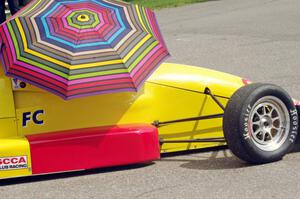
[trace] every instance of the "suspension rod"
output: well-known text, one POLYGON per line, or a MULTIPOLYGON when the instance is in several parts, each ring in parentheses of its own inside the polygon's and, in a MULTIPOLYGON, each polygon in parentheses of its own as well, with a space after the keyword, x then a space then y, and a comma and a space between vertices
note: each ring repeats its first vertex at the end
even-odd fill
POLYGON ((213 115, 201 116, 189 118, 174 120, 169 121, 165 121, 161 122, 157 120, 152 123, 154 126, 158 127, 162 125, 174 123, 185 122, 191 121, 204 120, 210 119, 221 118, 223 117, 223 114, 215 114, 213 115))
POLYGON ((226 142, 225 138, 221 137, 217 137, 219 138, 213 138, 197 139, 181 140, 166 140, 160 139, 160 143, 161 145, 167 143, 198 143, 196 142, 200 143, 213 142, 226 142))
POLYGON ((224 112, 225 108, 217 98, 212 94, 211 90, 207 87, 206 86, 204 93, 212 97, 212 98, 224 112))

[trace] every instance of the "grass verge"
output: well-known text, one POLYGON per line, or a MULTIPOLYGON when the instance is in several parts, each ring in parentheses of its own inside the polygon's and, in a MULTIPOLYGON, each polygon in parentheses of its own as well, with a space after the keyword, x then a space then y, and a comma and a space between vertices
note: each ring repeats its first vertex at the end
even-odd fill
POLYGON ((133 2, 144 6, 147 7, 154 9, 159 9, 169 7, 176 7, 188 4, 195 3, 211 1, 209 0, 124 0, 128 2, 133 2))

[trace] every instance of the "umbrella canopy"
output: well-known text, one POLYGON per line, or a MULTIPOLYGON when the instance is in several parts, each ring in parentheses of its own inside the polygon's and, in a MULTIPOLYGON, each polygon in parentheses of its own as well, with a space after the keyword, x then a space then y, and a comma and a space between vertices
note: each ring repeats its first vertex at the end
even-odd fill
POLYGON ((162 37, 153 11, 143 7, 119 1, 109 0, 35 0, 15 16, 0 27, 1 60, 7 75, 32 84, 49 91, 66 99, 96 94, 126 91, 137 91, 146 79, 169 54, 162 37))

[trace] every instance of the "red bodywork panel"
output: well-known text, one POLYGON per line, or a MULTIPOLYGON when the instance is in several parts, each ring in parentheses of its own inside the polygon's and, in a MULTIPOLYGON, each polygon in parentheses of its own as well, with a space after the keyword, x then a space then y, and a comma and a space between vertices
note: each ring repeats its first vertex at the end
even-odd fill
POLYGON ((37 135, 26 136, 30 144, 32 164, 32 174, 39 174, 87 169, 114 166, 145 162, 160 159, 160 148, 157 128, 150 125, 126 125, 124 126, 100 127, 74 130, 59 132, 37 135))

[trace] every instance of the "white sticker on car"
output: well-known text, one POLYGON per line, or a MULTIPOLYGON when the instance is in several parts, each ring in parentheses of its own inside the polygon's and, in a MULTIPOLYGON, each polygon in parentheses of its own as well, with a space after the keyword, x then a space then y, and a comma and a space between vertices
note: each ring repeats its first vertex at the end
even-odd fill
POLYGON ((7 170, 11 170, 24 169, 28 168, 27 156, 18 156, 14 157, 0 157, 0 171, 7 170))

